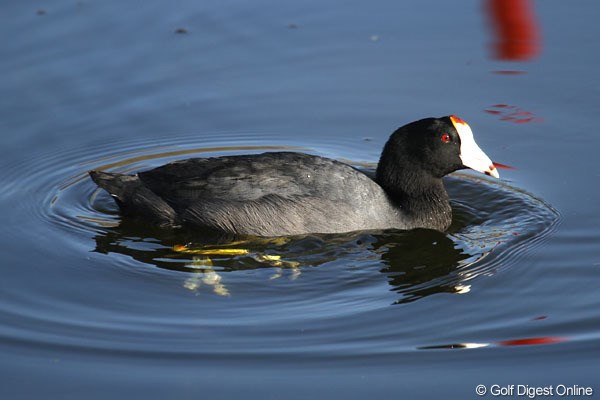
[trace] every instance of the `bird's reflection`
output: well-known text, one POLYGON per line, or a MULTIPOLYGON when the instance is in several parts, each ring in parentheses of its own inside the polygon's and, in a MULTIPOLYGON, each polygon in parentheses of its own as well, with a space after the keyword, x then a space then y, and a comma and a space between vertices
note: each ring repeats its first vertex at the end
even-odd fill
POLYGON ((367 232, 338 235, 312 235, 299 237, 266 239, 254 238, 239 238, 217 235, 213 232, 166 230, 151 227, 134 220, 123 220, 120 225, 96 236, 96 251, 104 254, 115 253, 126 255, 140 262, 162 268, 190 273, 182 286, 193 291, 210 289, 215 294, 225 296, 235 296, 235 286, 225 284, 224 274, 234 271, 270 268, 269 280, 284 277, 291 280, 300 279, 303 268, 318 267, 327 263, 352 258, 354 264, 358 253, 359 259, 379 261, 379 269, 393 291, 399 295, 395 303, 407 303, 435 293, 463 293, 468 287, 463 284, 460 271, 479 255, 467 254, 452 239, 450 235, 430 230, 367 232))
POLYGON ((468 254, 461 250, 449 236, 440 232, 428 230, 418 230, 404 233, 400 240, 385 235, 381 237, 376 246, 381 246, 387 250, 380 253, 383 266, 381 272, 385 274, 392 289, 403 296, 396 303, 403 303, 410 302, 429 295, 443 292, 452 293, 463 293, 468 291, 468 286, 463 283, 459 271, 483 256, 468 254))

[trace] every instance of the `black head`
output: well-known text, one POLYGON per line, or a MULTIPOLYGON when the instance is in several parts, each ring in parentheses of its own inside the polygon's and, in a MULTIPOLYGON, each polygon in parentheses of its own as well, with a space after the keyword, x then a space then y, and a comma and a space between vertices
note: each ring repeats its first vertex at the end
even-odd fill
POLYGON ((443 118, 428 118, 413 122, 398 129, 391 136, 384 150, 389 158, 395 159, 396 163, 404 166, 408 164, 414 168, 420 170, 436 178, 440 178, 464 166, 460 157, 460 147, 461 141, 457 131, 447 116, 443 118))
POLYGON ((475 143, 470 127, 462 120, 454 116, 449 116, 438 118, 428 118, 413 122, 397 129, 391 136, 384 148, 378 170, 378 176, 380 171, 394 169, 401 173, 410 173, 427 174, 434 178, 440 178, 458 169, 469 168, 497 177, 497 173, 491 161, 475 143))

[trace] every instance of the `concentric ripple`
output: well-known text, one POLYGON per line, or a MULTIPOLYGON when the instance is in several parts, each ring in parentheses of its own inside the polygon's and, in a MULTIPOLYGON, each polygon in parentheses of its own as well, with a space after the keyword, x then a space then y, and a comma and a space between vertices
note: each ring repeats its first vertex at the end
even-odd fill
MULTIPOLYGON (((454 223, 448 234, 425 230, 350 233, 342 235, 314 235, 274 240, 257 240, 243 243, 219 244, 215 238, 203 238, 198 232, 162 231, 130 221, 122 221, 113 200, 90 181, 86 172, 91 169, 128 172, 151 168, 178 159, 225 154, 302 149, 292 145, 247 144, 231 146, 204 137, 202 143, 195 144, 193 138, 185 137, 142 146, 135 142, 67 152, 40 160, 37 173, 30 174, 25 181, 26 185, 36 188, 37 197, 23 204, 27 212, 44 222, 55 237, 68 237, 67 245, 77 244, 105 254, 123 254, 135 264, 191 273, 197 283, 186 281, 183 286, 196 291, 204 284, 218 294, 233 295, 236 288, 226 286, 222 272, 269 268, 273 270, 272 277, 288 274, 296 279, 305 267, 315 267, 337 260, 360 264, 364 260, 376 261, 381 272, 385 274, 392 289, 401 296, 396 301, 402 303, 440 292, 467 293, 473 279, 511 265, 525 251, 544 238, 553 228, 558 220, 558 214, 553 208, 529 194, 502 182, 463 173, 454 174, 446 180, 455 213, 454 223)), ((373 164, 350 161, 368 170, 373 164)))
MULTIPOLYGON (((280 338, 279 330, 319 326, 310 336, 311 344, 297 345, 298 355, 329 340, 329 331, 345 331, 356 318, 366 320, 380 318, 391 304, 406 304, 437 293, 467 294, 479 278, 484 279, 511 265, 552 231, 559 219, 556 211, 540 199, 504 183, 470 174, 455 174, 446 180, 455 213, 454 223, 447 234, 428 230, 359 232, 337 235, 320 235, 230 242, 189 231, 163 230, 121 218, 112 199, 88 178, 87 171, 93 169, 128 172, 150 168, 182 158, 278 150, 308 150, 274 137, 258 141, 245 137, 228 136, 235 147, 223 142, 222 135, 172 138, 146 145, 133 141, 62 150, 51 155, 43 154, 2 169, 6 189, 0 196, 0 205, 14 209, 4 233, 34 253, 38 264, 40 256, 64 260, 60 270, 41 269, 45 278, 32 280, 29 289, 38 295, 31 297, 17 287, 4 292, 7 297, 0 310, 15 325, 0 331, 3 340, 27 347, 67 346, 74 351, 129 351, 138 354, 226 354, 232 350, 227 343, 206 345, 194 331, 222 333, 225 324, 244 337, 235 351, 264 353, 271 351, 260 347, 266 336, 278 350, 295 351, 280 338), (203 299, 200 315, 197 302, 189 302, 189 295, 203 299), (108 294, 106 299, 89 292, 86 286, 108 294), (58 287, 48 283, 54 274, 62 281, 58 287), (81 315, 93 315, 93 320, 81 320, 81 315), (149 340, 144 342, 136 340, 141 334, 149 340), (264 326, 259 334, 254 327, 264 326)), ((368 324, 356 331, 357 341, 347 343, 357 352, 367 351, 356 344, 374 335, 368 324)), ((319 143, 317 155, 350 154, 349 159, 357 158, 350 152, 319 143)), ((373 163, 352 159, 353 164, 372 171, 373 163)), ((372 320, 372 326, 391 324, 389 320, 372 320)))

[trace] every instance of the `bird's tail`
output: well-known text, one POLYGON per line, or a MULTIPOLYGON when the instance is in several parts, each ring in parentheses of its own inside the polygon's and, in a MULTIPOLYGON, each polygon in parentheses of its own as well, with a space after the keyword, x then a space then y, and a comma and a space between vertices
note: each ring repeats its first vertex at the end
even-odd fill
POLYGON ((177 217, 175 211, 169 204, 143 184, 137 175, 128 175, 98 171, 89 171, 90 178, 101 188, 107 191, 116 201, 120 208, 124 213, 151 219, 160 225, 169 226, 175 225, 177 217))
POLYGON ((89 174, 92 180, 101 188, 105 190, 118 200, 123 201, 127 197, 126 194, 142 184, 137 176, 133 176, 114 173, 110 173, 99 171, 89 171, 89 174))

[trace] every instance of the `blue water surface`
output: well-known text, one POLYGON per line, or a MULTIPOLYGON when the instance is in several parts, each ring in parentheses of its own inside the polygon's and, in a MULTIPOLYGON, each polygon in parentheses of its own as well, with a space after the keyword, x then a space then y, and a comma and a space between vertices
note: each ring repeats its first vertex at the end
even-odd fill
POLYGON ((58 0, 51 2, 5 2, 0 13, 0 150, 0 273, 0 395, 1 399, 239 398, 251 399, 478 398, 475 387, 498 385, 591 387, 597 396, 600 349, 600 233, 597 110, 600 101, 598 1, 512 2, 530 7, 536 50, 526 57, 498 58, 491 1, 326 2, 220 1, 135 2, 58 0), (494 160, 516 168, 501 171, 501 182, 461 171, 446 180, 456 218, 449 232, 363 232, 217 245, 184 232, 167 232, 123 220, 111 198, 86 177, 91 168, 131 173, 183 158, 286 149, 309 152, 343 160, 372 172, 385 140, 396 127, 423 117, 456 114, 470 123, 479 144, 494 160), (241 249, 246 253, 227 254, 174 251, 188 242, 190 250, 241 249))

